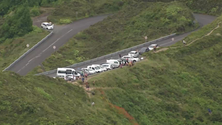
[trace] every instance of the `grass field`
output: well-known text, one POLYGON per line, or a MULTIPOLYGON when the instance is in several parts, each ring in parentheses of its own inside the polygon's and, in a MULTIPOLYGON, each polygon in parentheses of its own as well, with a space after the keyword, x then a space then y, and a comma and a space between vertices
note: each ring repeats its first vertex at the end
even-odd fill
MULTIPOLYGON (((96 92, 102 94, 96 96, 99 98, 102 97, 107 99, 114 104, 123 108, 133 116, 138 123, 142 125, 153 124, 159 124, 170 125, 174 124, 181 125, 218 125, 222 124, 221 91, 221 83, 222 79, 221 74, 222 65, 221 67, 222 55, 221 51, 222 43, 221 35, 222 29, 222 24, 220 27, 214 30, 210 35, 196 41, 188 46, 176 46, 179 48, 171 48, 166 51, 158 53, 148 53, 144 55, 148 60, 136 64, 134 67, 124 67, 123 69, 119 69, 104 73, 90 79, 89 83, 95 82, 96 87, 114 88, 112 89, 97 90, 96 92), (209 108, 212 112, 212 114, 207 113, 209 108)), ((199 31, 196 32, 187 37, 188 43, 207 34, 216 27, 219 22, 222 21, 222 17, 220 17, 211 24, 206 26, 199 31)))
POLYGON ((58 67, 67 66, 79 62, 101 56, 107 54, 136 45, 140 44, 144 42, 144 36, 148 36, 148 40, 152 40, 160 37, 174 33, 181 33, 189 31, 197 27, 198 26, 192 23, 194 19, 189 9, 181 3, 177 2, 165 3, 156 3, 139 2, 135 3, 132 3, 128 6, 126 6, 117 13, 109 17, 103 21, 96 24, 92 26, 88 29, 78 34, 74 37, 57 52, 48 58, 43 64, 46 70, 54 69, 58 67))
POLYGON ((31 32, 22 37, 18 37, 13 39, 8 39, 0 45, 0 67, 2 70, 8 66, 14 61, 22 55, 27 51, 33 46, 45 37, 45 36, 50 33, 37 27, 34 27, 34 30, 31 32), (29 44, 29 46, 27 49, 26 45, 29 44))

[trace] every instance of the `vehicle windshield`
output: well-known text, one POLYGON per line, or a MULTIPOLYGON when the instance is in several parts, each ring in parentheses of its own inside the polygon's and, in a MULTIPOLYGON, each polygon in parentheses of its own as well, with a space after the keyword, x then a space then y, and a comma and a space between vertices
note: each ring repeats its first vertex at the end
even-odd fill
POLYGON ((66 74, 72 74, 72 70, 66 70, 66 74))
POLYGON ((150 48, 153 48, 157 45, 150 45, 150 48))
POLYGON ((135 54, 137 52, 131 52, 128 54, 135 54))
POLYGON ((94 68, 97 69, 97 70, 101 68, 97 66, 97 67, 94 68))
POLYGON ((63 71, 59 70, 58 73, 61 73, 66 74, 66 71, 63 71))
POLYGON ((103 67, 108 67, 108 65, 103 65, 103 67))

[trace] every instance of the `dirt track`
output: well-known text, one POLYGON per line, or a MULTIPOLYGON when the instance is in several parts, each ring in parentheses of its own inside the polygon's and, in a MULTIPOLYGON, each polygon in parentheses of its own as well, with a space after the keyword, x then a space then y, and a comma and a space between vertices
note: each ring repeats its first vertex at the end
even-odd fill
POLYGON ((40 10, 44 12, 40 15, 36 17, 34 17, 32 18, 33 24, 34 25, 40 27, 42 22, 47 21, 48 16, 51 14, 54 9, 55 8, 41 8, 40 10))

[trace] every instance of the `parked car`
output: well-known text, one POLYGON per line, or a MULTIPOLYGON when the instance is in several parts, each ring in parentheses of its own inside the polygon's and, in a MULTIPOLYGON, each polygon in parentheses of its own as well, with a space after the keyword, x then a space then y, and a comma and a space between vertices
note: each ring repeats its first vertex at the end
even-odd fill
POLYGON ((118 68, 120 65, 120 60, 118 59, 110 59, 106 61, 108 64, 112 64, 113 68, 118 68))
POLYGON ((100 66, 102 65, 97 64, 93 64, 90 66, 95 66, 96 69, 100 71, 98 72, 102 72, 106 71, 106 68, 100 66))
POLYGON ((96 73, 96 71, 91 69, 86 68, 82 68, 83 71, 88 74, 92 74, 96 73))
POLYGON ((80 75, 75 69, 71 68, 57 68, 57 77, 64 78, 66 78, 67 75, 73 75, 77 77, 81 76, 80 75))
POLYGON ((139 55, 140 54, 136 51, 130 51, 132 52, 128 53, 129 56, 134 57, 138 57, 139 55))
POLYGON ((139 58, 135 58, 127 55, 125 57, 124 55, 121 59, 124 61, 126 61, 128 58, 128 61, 131 61, 136 62, 141 60, 139 58))
POLYGON ((159 48, 158 44, 152 44, 148 47, 149 49, 149 51, 154 49, 155 47, 158 48, 159 48))
POLYGON ((105 63, 101 65, 106 68, 108 70, 112 70, 114 68, 113 64, 105 63))
POLYGON ((103 70, 99 67, 101 66, 94 65, 90 65, 86 67, 89 69, 92 69, 93 70, 97 73, 103 72, 103 70))
POLYGON ((50 22, 43 22, 42 24, 41 22, 41 27, 48 30, 53 30, 54 26, 55 25, 50 22))

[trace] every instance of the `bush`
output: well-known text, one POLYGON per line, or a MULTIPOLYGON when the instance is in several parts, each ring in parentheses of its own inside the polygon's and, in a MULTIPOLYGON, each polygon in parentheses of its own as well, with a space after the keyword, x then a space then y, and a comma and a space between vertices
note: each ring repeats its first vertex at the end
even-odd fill
POLYGON ((60 19, 59 22, 59 24, 68 24, 72 22, 72 20, 70 19, 60 19))
POLYGON ((34 7, 30 9, 30 15, 33 17, 37 16, 41 14, 40 11, 39 7, 35 6, 34 7))

